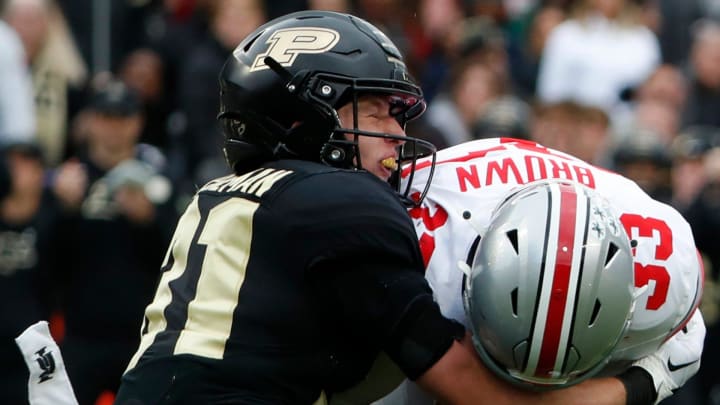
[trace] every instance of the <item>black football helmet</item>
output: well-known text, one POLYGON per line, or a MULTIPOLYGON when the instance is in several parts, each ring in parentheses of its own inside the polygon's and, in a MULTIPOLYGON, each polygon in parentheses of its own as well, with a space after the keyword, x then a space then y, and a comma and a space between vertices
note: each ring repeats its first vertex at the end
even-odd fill
MULTIPOLYGON (((364 94, 391 94, 391 113, 403 128, 407 122, 421 115, 426 106, 421 89, 410 76, 399 50, 386 35, 365 20, 351 15, 325 11, 301 11, 275 19, 261 26, 240 43, 223 67, 220 75, 221 97, 219 118, 222 123, 225 140, 224 150, 228 163, 236 173, 242 173, 265 161, 282 158, 295 158, 320 162, 334 167, 362 169, 357 141, 359 136, 381 137, 401 140, 398 163, 390 182, 398 186, 401 167, 407 166, 411 177, 417 159, 429 155, 434 163, 435 147, 427 141, 402 135, 363 131, 357 126, 357 99, 364 94), (354 118, 353 128, 342 127, 336 110, 348 103, 354 103, 354 118)), ((406 202, 417 204, 423 199, 411 201, 408 195, 411 180, 400 194, 406 202)))

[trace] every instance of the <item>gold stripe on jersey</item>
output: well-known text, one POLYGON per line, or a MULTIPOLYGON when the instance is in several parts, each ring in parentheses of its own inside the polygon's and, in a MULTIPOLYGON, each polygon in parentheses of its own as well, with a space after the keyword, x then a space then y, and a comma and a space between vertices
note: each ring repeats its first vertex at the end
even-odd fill
POLYGON ((169 286, 170 282, 180 277, 185 271, 193 234, 201 219, 197 195, 192 201, 179 221, 163 263, 163 269, 167 266, 171 256, 175 259, 171 269, 162 274, 154 299, 146 309, 142 328, 148 327, 147 332, 142 336, 138 351, 133 356, 126 370, 134 368, 141 356, 154 341, 156 335, 166 328, 167 322, 164 316, 164 310, 172 302, 172 295, 169 286))
POLYGON ((206 246, 205 256, 199 278, 195 298, 189 303, 186 324, 176 343, 174 354, 193 354, 208 358, 222 359, 227 339, 230 335, 233 319, 233 313, 238 301, 240 287, 244 280, 252 239, 252 217, 260 204, 245 199, 232 198, 210 209, 206 223, 197 242, 206 246))

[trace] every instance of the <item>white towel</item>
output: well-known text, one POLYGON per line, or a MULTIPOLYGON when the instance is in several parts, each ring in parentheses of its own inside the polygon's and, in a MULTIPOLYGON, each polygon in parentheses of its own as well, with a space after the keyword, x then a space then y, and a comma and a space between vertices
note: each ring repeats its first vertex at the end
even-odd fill
POLYGON ((47 321, 40 321, 29 327, 15 339, 17 346, 19 347, 30 373, 28 384, 28 396, 30 405, 78 405, 70 383, 59 348, 51 336, 47 321))

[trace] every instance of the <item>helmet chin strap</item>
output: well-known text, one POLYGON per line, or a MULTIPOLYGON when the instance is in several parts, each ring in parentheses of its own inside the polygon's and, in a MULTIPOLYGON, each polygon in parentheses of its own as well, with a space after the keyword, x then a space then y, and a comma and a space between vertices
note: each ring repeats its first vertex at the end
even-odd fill
MULTIPOLYGON (((283 79, 287 83, 286 86, 289 87, 290 83, 293 81, 294 77, 292 74, 273 58, 267 55, 263 60, 266 65, 283 79)), ((289 89, 291 92, 293 91, 289 89)))
POLYGON ((282 79, 288 92, 301 98, 301 90, 303 89, 303 85, 310 73, 307 69, 299 70, 294 76, 278 62, 273 58, 267 55, 264 59, 265 64, 282 79))
POLYGON ((353 93, 351 102, 352 104, 353 128, 356 133, 352 134, 353 140, 351 141, 345 138, 350 134, 342 131, 344 127, 339 115, 337 109, 333 109, 333 115, 335 119, 337 127, 330 136, 330 137, 321 150, 321 158, 325 163, 336 167, 349 168, 354 167, 358 169, 362 168, 361 160, 358 142, 359 135, 357 133, 358 129, 358 97, 357 93, 353 93))

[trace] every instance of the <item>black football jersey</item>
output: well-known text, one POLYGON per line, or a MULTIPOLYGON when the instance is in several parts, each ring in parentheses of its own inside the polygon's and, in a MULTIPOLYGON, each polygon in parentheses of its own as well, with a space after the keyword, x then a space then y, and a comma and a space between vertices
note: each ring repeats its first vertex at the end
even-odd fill
POLYGON ((180 219, 165 259, 154 300, 146 309, 140 347, 129 365, 127 375, 147 363, 182 358, 210 364, 216 372, 217 384, 269 403, 311 404, 327 393, 347 388, 365 375, 394 322, 387 320, 386 311, 402 317, 403 308, 390 308, 395 304, 353 306, 355 293, 362 302, 372 283, 344 286, 342 294, 323 291, 323 279, 355 269, 375 269, 423 279, 423 265, 414 229, 405 209, 390 186, 367 172, 336 169, 307 161, 285 160, 271 163, 245 174, 225 176, 209 182, 198 191, 180 219))

